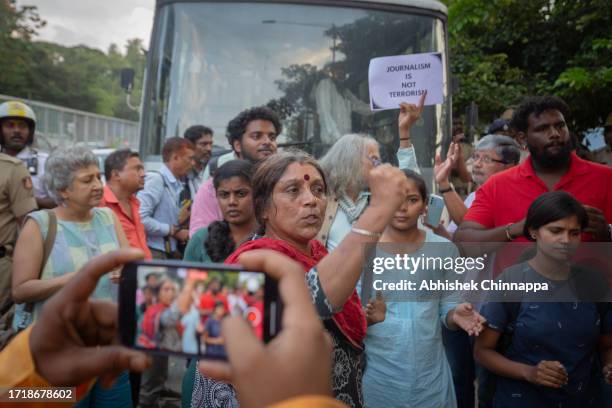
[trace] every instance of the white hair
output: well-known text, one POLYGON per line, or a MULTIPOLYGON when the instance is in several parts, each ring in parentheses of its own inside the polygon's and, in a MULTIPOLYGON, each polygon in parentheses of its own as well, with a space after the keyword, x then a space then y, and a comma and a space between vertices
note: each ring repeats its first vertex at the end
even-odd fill
POLYGON ((368 147, 373 145, 378 146, 378 142, 370 136, 363 134, 347 134, 338 139, 325 155, 319 162, 327 177, 328 187, 329 191, 338 196, 346 195, 348 191, 356 193, 362 191, 367 187, 366 182, 363 176, 364 172, 363 158, 367 153, 368 147))
POLYGON ((517 142, 509 136, 494 134, 489 134, 480 139, 475 146, 475 151, 484 150, 494 150, 506 164, 518 164, 520 160, 520 148, 517 142))
POLYGON ((45 172, 43 178, 43 182, 52 198, 59 204, 63 202, 60 192, 65 190, 71 186, 74 180, 76 171, 94 165, 98 168, 99 164, 97 158, 90 150, 82 147, 72 147, 64 149, 57 149, 47 159, 45 165, 45 172))

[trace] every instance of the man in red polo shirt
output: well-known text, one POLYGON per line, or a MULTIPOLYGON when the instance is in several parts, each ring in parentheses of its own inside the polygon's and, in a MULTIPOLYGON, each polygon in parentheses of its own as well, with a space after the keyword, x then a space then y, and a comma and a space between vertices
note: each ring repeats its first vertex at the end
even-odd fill
POLYGON ((147 245, 145 231, 139 213, 140 202, 134 194, 144 188, 145 178, 144 166, 137 153, 127 149, 122 149, 114 152, 107 157, 104 164, 104 172, 107 183, 104 188, 104 194, 99 206, 110 208, 116 215, 120 221, 127 238, 131 246, 143 250, 146 259, 152 259, 151 253, 147 245))
POLYGON ((222 293, 221 289, 221 284, 220 280, 216 277, 212 277, 208 283, 207 291, 201 295, 199 307, 201 315, 206 318, 213 313, 215 306, 216 302, 220 302, 224 304, 226 312, 229 312, 229 305, 226 296, 222 293))
POLYGON ((455 234, 454 238, 455 242, 490 242, 527 241, 522 235, 525 217, 530 204, 540 195, 549 191, 563 190, 569 192, 585 206, 589 216, 589 223, 584 240, 606 242, 611 241, 610 226, 612 219, 612 168, 582 160, 571 152, 571 142, 566 121, 569 111, 568 106, 559 98, 552 96, 527 98, 515 111, 511 124, 520 138, 525 139, 531 155, 522 164, 494 175, 477 191, 476 198, 455 234))

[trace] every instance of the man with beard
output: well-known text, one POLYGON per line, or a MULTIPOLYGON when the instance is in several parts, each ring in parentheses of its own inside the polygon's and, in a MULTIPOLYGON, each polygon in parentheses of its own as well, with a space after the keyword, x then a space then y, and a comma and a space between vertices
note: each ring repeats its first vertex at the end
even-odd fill
POLYGON ((589 162, 581 159, 571 152, 572 146, 566 120, 570 109, 562 99, 552 96, 526 98, 515 112, 511 124, 519 136, 526 140, 530 155, 523 163, 510 169, 494 175, 477 191, 475 200, 454 236, 455 242, 489 242, 528 241, 523 235, 523 228, 527 210, 532 202, 540 195, 549 191, 563 190, 569 192, 584 205, 589 217, 589 223, 584 240, 607 242, 611 241, 610 225, 612 221, 612 169, 605 166, 589 162))
MULTIPOLYGON (((264 159, 277 152, 276 138, 282 132, 282 126, 276 113, 264 106, 244 110, 228 123, 227 132, 228 141, 233 150, 234 159, 248 160, 254 163, 264 159)), ((223 219, 216 197, 211 177, 200 187, 193 203, 189 231, 191 236, 199 229, 207 226, 214 221, 219 221, 223 219)), ((218 165, 223 165, 220 159, 218 165)))
POLYGON ((27 105, 18 101, 8 101, 0 105, 0 144, 3 153, 21 160, 26 166, 30 174, 37 205, 40 208, 54 208, 56 204, 44 186, 43 181, 46 160, 48 155, 31 148, 34 141, 36 122, 36 117, 34 111, 27 105))
POLYGON ((187 182, 191 198, 194 198, 200 187, 208 177, 208 173, 206 172, 206 168, 211 156, 213 143, 213 131, 208 127, 200 125, 195 125, 188 128, 184 133, 184 137, 192 142, 195 146, 194 167, 191 172, 187 175, 187 182))

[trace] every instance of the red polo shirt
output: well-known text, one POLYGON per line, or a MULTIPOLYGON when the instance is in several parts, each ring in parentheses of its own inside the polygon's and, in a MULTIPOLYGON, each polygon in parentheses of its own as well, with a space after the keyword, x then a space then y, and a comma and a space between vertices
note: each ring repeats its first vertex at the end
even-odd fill
POLYGON ((131 213, 131 218, 123 211, 115 195, 108 185, 105 185, 103 197, 99 205, 101 207, 107 207, 111 209, 119 219, 131 247, 142 249, 145 254, 145 259, 152 259, 151 253, 147 245, 145 231, 139 213, 140 201, 133 195, 129 198, 129 202, 131 213))
MULTIPOLYGON (((494 175, 482 186, 477 190, 475 200, 465 216, 463 221, 470 221, 478 223, 489 229, 517 222, 525 218, 529 207, 538 196, 549 191, 547 187, 542 180, 538 178, 533 168, 531 156, 519 165, 494 175)), ((598 208, 603 212, 608 223, 612 223, 612 168, 584 160, 572 154, 569 170, 554 187, 553 191, 562 190, 571 193, 577 200, 583 204, 598 208)), ((515 241, 528 241, 522 235, 515 241)), ((592 236, 585 236, 583 240, 592 240, 592 236)))
POLYGON ((201 295, 200 300, 199 308, 202 310, 210 310, 214 309, 215 304, 218 300, 223 303, 227 313, 229 310, 229 306, 227 298, 224 294, 220 293, 214 295, 211 291, 207 291, 201 295))

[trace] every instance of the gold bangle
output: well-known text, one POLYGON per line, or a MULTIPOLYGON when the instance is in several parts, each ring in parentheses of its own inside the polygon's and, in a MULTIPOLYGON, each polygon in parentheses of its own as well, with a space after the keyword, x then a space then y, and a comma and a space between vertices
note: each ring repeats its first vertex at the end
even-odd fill
POLYGON ((354 227, 352 227, 350 232, 356 233, 356 234, 365 236, 379 239, 382 235, 381 233, 371 231, 354 227))

